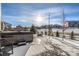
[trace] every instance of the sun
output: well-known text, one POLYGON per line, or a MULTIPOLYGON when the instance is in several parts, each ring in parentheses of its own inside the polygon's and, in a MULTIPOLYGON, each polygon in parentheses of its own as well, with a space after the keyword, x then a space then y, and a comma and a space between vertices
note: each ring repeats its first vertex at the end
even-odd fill
POLYGON ((36 18, 36 22, 39 23, 41 23, 43 21, 43 17, 40 15, 39 14, 36 18))
POLYGON ((38 14, 35 19, 34 25, 35 23, 36 26, 40 26, 44 24, 45 22, 45 16, 44 16, 40 14, 38 14))

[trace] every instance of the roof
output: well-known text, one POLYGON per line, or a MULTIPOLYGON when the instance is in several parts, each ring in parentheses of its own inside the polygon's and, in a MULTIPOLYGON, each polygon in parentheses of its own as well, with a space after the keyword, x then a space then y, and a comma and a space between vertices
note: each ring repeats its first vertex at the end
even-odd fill
POLYGON ((32 34, 34 33, 27 31, 29 32, 23 31, 19 31, 21 32, 15 31, 11 31, 13 32, 1 32, 0 34, 3 35, 10 35, 21 34, 32 34))

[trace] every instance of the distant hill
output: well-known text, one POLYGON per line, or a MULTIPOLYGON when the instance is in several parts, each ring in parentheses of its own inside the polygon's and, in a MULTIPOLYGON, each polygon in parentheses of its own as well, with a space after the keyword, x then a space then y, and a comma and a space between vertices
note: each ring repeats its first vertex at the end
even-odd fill
MULTIPOLYGON (((50 28, 62 28, 62 26, 57 24, 53 24, 55 25, 50 25, 50 28)), ((39 27, 36 26, 36 28, 41 29, 45 29, 49 28, 49 25, 43 25, 39 27)))

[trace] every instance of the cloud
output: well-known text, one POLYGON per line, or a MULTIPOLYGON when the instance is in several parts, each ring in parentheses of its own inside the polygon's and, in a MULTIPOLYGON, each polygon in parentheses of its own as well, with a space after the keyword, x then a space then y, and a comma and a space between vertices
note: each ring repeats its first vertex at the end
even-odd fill
POLYGON ((67 20, 71 21, 71 20, 75 21, 79 21, 79 17, 66 17, 65 20, 67 20))
POLYGON ((31 23, 32 19, 31 18, 33 17, 29 18, 31 17, 21 16, 2 16, 3 21, 5 19, 16 21, 21 22, 29 22, 30 21, 31 23))
MULTIPOLYGON (((5 15, 2 17, 6 20, 7 19, 9 19, 16 22, 17 21, 18 22, 27 23, 25 24, 30 23, 31 23, 39 26, 44 24, 48 24, 49 17, 49 13, 50 13, 51 19, 51 24, 57 24, 55 23, 60 24, 61 24, 62 20, 61 17, 62 15, 62 11, 63 9, 60 7, 53 7, 49 8, 37 9, 33 9, 33 7, 30 7, 26 6, 28 7, 25 6, 23 7, 19 7, 21 8, 17 10, 18 15, 17 16, 13 15, 5 15), (39 14, 43 17, 43 21, 41 23, 36 21, 36 19, 38 14, 39 14), (59 16, 60 18, 56 17, 55 19, 55 16, 59 16), (20 13, 20 14, 19 15, 19 13, 20 13)), ((64 8, 64 13, 67 14, 76 13, 74 12, 79 12, 79 9, 75 8, 77 9, 68 8, 64 8)), ((69 20, 79 20, 79 17, 67 17, 64 19, 69 20)), ((12 14, 14 12, 13 10, 12 14)))
POLYGON ((64 12, 65 14, 69 14, 79 12, 79 9, 77 8, 64 8, 64 12))
POLYGON ((0 4, 0 21, 1 19, 1 2, 0 4))
POLYGON ((54 16, 62 15, 62 14, 64 10, 64 14, 70 14, 74 13, 79 12, 79 9, 77 8, 68 8, 56 7, 53 7, 49 8, 43 9, 36 11, 39 12, 43 14, 49 14, 49 13, 53 15, 54 16))
POLYGON ((1 29, 1 3, 0 5, 0 31, 1 29))

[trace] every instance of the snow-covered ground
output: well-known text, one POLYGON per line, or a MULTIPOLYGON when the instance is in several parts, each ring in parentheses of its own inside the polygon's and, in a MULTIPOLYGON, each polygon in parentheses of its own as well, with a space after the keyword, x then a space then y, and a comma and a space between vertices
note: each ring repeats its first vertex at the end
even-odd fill
MULTIPOLYGON (((70 32, 74 31, 74 33, 78 33, 79 35, 79 28, 68 28, 63 32, 68 33, 72 33, 70 32)), ((58 29, 54 28, 51 30, 54 32, 58 32, 56 31, 62 32, 62 29, 58 29)), ((48 29, 38 29, 38 32, 42 31, 45 32, 43 31, 48 31, 48 29)))
MULTIPOLYGON (((15 47, 17 48, 13 48, 13 54, 9 55, 12 56, 25 56, 26 53, 31 45, 32 44, 26 44, 26 45, 15 47)), ((10 52, 10 51, 9 50, 9 52, 10 52)))
POLYGON ((64 43, 70 44, 70 46, 74 46, 72 47, 79 49, 79 41, 77 41, 69 39, 63 39, 62 41, 62 38, 55 38, 57 39, 64 43))
POLYGON ((59 47, 63 50, 70 54, 72 56, 77 56, 78 55, 79 57, 79 41, 78 41, 67 39, 62 40, 62 38, 50 37, 50 38, 46 36, 46 37, 41 38, 45 40, 48 39, 48 41, 52 43, 52 44, 57 46, 58 47, 59 47))
POLYGON ((38 54, 40 54, 40 53, 45 51, 45 49, 43 45, 43 43, 40 43, 43 41, 39 38, 35 38, 31 46, 25 55, 26 56, 34 56, 38 54))
MULTIPOLYGON (((45 52, 47 50, 43 47, 47 46, 48 48, 46 49, 49 49, 50 51, 50 49, 49 45, 43 43, 47 42, 51 42, 52 44, 53 45, 54 45, 62 50, 66 52, 71 56, 79 56, 79 41, 78 41, 67 39, 62 40, 62 38, 53 37, 51 36, 52 37, 44 36, 42 37, 37 37, 33 43, 33 44, 29 49, 26 54, 26 56, 30 55, 34 55, 42 53, 40 52, 45 52), (40 42, 41 42, 41 43, 40 44, 40 42)), ((53 49, 52 48, 52 50, 53 50, 53 49)))
MULTIPOLYGON (((64 34, 65 38, 70 38, 70 35, 73 30, 74 34, 78 34, 78 35, 74 35, 75 40, 79 40, 79 32, 79 28, 67 28, 66 30, 65 28, 64 34)), ((63 36, 62 32, 63 34, 62 30, 63 32, 63 29, 52 28, 53 35, 56 36, 56 32, 58 31, 61 38, 63 36)), ((48 33, 48 29, 39 29, 37 30, 40 34, 42 31, 44 35, 46 30, 48 33)))
POLYGON ((59 47, 62 50, 68 53, 70 56, 79 56, 79 41, 76 41, 76 40, 71 40, 71 39, 63 39, 58 37, 53 37, 53 36, 50 36, 50 37, 49 36, 46 36, 44 35, 43 37, 35 37, 33 41, 31 44, 27 44, 28 45, 20 46, 20 47, 17 47, 12 50, 15 52, 12 55, 9 56, 29 56, 30 55, 32 56, 32 55, 37 55, 37 54, 40 54, 41 52, 45 52, 46 51, 45 46, 47 46, 47 49, 50 49, 49 45, 46 44, 44 44, 44 42, 49 42, 52 43, 52 45, 55 45, 56 47, 59 47), (29 47, 30 47, 30 48, 29 47), (29 48, 29 49, 28 49, 29 48))

